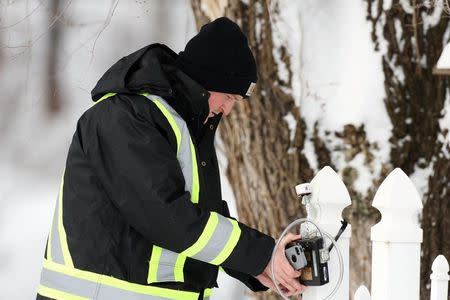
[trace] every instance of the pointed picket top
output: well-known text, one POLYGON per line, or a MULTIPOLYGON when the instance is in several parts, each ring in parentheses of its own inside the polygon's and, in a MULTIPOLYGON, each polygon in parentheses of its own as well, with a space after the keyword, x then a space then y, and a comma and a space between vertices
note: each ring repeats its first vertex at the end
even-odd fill
POLYGON ((400 209, 422 209, 423 205, 418 192, 411 180, 400 168, 396 168, 387 176, 377 191, 374 198, 373 206, 379 209, 385 208, 400 209))
POLYGON ((371 298, 370 294, 367 288, 363 285, 361 285, 357 290, 354 297, 355 300, 370 300, 371 298))
POLYGON ((385 179, 376 192, 372 205, 378 209, 382 216, 381 221, 372 227, 372 240, 415 242, 422 242, 422 231, 419 224, 419 214, 421 213, 423 206, 420 196, 411 180, 400 168, 396 168, 385 179))
POLYGON ((330 167, 326 166, 318 172, 311 182, 312 192, 311 204, 317 208, 317 215, 315 219, 319 222, 323 222, 327 220, 337 222, 342 219, 342 210, 351 204, 351 199, 345 185, 338 174, 330 167))
POLYGON ((448 275, 449 269, 449 264, 446 258, 442 255, 438 255, 433 262, 432 267, 432 273, 430 276, 431 279, 442 280, 446 280, 446 281, 450 280, 450 276, 448 275))

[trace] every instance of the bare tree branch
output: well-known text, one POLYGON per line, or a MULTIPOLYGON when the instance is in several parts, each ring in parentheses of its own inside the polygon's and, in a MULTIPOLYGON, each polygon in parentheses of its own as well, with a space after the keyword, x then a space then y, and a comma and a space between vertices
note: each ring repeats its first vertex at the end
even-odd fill
POLYGON ((109 10, 107 19, 105 21, 102 27, 98 33, 94 41, 94 43, 91 52, 91 56, 89 64, 89 66, 91 65, 94 57, 94 53, 96 44, 98 39, 102 33, 108 26, 110 23, 116 9, 119 2, 119 0, 112 0, 112 3, 109 10))

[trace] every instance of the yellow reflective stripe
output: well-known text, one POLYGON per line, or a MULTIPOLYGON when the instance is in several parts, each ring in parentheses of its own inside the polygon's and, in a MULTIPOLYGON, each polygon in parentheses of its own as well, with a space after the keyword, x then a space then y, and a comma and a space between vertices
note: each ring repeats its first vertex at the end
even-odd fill
POLYGON ((109 93, 108 93, 103 96, 98 100, 94 103, 94 105, 99 103, 104 100, 117 94, 118 93, 111 92, 109 93))
POLYGON ((53 231, 53 220, 50 228, 50 234, 48 236, 47 251, 47 255, 46 255, 48 260, 53 261, 51 249, 52 244, 51 243, 51 238, 53 231))
POLYGON ((179 254, 175 263, 174 270, 174 275, 175 281, 180 282, 184 282, 184 266, 186 258, 186 256, 179 254))
POLYGON ((176 123, 172 115, 171 114, 165 107, 162 103, 155 99, 153 99, 153 101, 158 107, 167 119, 173 130, 175 134, 177 142, 177 156, 178 154, 180 149, 181 143, 181 132, 176 123))
POLYGON ((37 292, 42 296, 44 296, 52 299, 77 300, 89 300, 89 298, 82 297, 71 294, 46 287, 42 285, 39 285, 38 288, 37 292))
POLYGON ((198 168, 196 154, 195 148, 193 144, 191 137, 190 140, 190 144, 192 160, 192 186, 192 190, 191 201, 194 203, 198 203, 199 199, 199 192, 200 188, 199 181, 198 168))
POLYGON ((227 243, 223 249, 216 258, 212 261, 211 260, 211 264, 218 265, 222 264, 229 256, 237 244, 240 237, 241 231, 241 230, 237 221, 232 219, 229 219, 232 224, 233 228, 231 235, 227 243))
POLYGON ((208 288, 204 290, 204 297, 208 297, 211 296, 212 293, 212 289, 210 288, 208 288))
POLYGON ((219 271, 223 272, 227 273, 226 272, 220 265, 219 267, 219 271))
POLYGON ((117 279, 111 276, 102 275, 87 271, 67 267, 44 259, 44 267, 50 270, 78 278, 113 287, 146 295, 160 296, 164 298, 175 299, 198 300, 199 294, 194 292, 182 291, 174 290, 166 288, 162 288, 153 286, 149 286, 137 284, 117 279))
POLYGON ((63 193, 64 179, 65 171, 64 171, 62 176, 59 194, 59 209, 58 216, 59 220, 58 224, 59 238, 60 236, 61 247, 65 264, 70 267, 73 267, 73 263, 68 247, 66 234, 63 223, 63 193))
POLYGON ((162 248, 154 245, 152 248, 152 252, 151 257, 149 263, 149 269, 147 281, 148 283, 152 283, 157 281, 157 275, 160 258, 161 256, 162 248))
POLYGON ((180 255, 188 256, 192 256, 196 254, 206 246, 213 234, 218 224, 218 218, 217 213, 211 211, 210 216, 204 229, 202 233, 196 242, 187 249, 183 251, 180 255))

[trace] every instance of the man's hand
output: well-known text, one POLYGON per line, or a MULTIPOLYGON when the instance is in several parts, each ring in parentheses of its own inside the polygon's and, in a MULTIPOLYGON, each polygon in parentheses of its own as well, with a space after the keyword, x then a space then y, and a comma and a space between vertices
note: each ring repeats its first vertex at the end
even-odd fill
MULTIPOLYGON (((280 244, 276 252, 274 259, 274 273, 276 282, 278 283, 285 296, 290 296, 297 295, 303 292, 306 288, 306 286, 299 284, 298 278, 301 274, 301 272, 294 269, 290 264, 286 258, 284 251, 287 244, 293 241, 300 239, 302 237, 299 235, 295 235, 289 232, 283 239, 280 244)), ((271 278, 271 269, 272 259, 261 274, 255 277, 257 279, 264 285, 276 292, 275 286, 271 278)))

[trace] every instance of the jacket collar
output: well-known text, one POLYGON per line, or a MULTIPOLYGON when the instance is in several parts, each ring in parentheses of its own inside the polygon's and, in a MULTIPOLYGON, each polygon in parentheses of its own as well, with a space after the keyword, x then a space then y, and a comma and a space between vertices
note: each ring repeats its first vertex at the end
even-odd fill
POLYGON ((208 102, 209 94, 204 88, 175 66, 175 62, 178 55, 167 46, 160 44, 151 44, 121 59, 108 69, 98 82, 96 86, 92 91, 92 98, 95 102, 105 94, 110 92, 121 93, 130 93, 134 94, 147 92, 153 94, 163 97, 183 118, 196 135, 202 126, 209 112, 209 107, 208 102))

